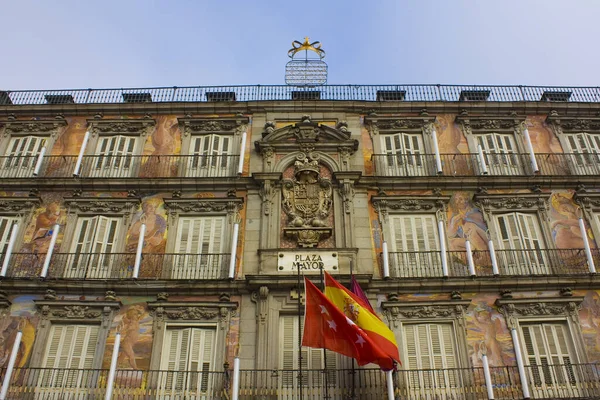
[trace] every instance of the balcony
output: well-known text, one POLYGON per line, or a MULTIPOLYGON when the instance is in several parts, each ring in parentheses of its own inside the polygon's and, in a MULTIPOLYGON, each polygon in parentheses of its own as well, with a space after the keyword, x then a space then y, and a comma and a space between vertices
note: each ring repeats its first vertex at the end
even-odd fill
MULTIPOLYGON (((95 179, 106 178, 193 178, 236 177, 240 155, 197 155, 135 156, 125 155, 121 156, 105 155, 83 156, 78 177, 95 179)), ((23 179, 33 177, 34 170, 38 160, 38 156, 0 156, 0 178, 18 178, 23 179)), ((38 177, 49 178, 73 178, 78 156, 48 156, 43 158, 38 177)))
MULTIPOLYGON (((381 400, 387 397, 385 374, 379 370, 369 369, 303 370, 244 370, 240 371, 239 400, 290 400, 301 399, 312 400, 333 399, 381 400)), ((231 398, 232 371, 164 371, 116 370, 113 398, 130 400, 203 399, 223 400, 231 398)), ((7 397, 10 400, 29 398, 41 400, 60 399, 103 399, 106 392, 108 370, 71 369, 16 368, 12 375, 7 397)), ((394 373, 395 397, 403 399, 488 399, 482 368, 400 370, 394 373)), ((600 395, 600 364, 565 364, 560 365, 524 366, 532 399, 594 398, 600 395)), ((523 395, 520 377, 516 366, 490 368, 492 385, 496 399, 522 399, 523 395)))
MULTIPOLYGON (((495 254, 500 276, 579 275, 590 274, 585 249, 535 249, 533 250, 495 250, 495 254)), ((395 278, 443 278, 442 257, 441 251, 420 251, 418 252, 389 252, 390 277, 395 278)), ((449 277, 465 277, 470 275, 468 267, 467 255, 466 251, 447 251, 446 256, 449 277)), ((493 276, 492 260, 490 251, 473 251, 473 258, 476 276, 493 276)), ((595 265, 600 265, 600 253, 596 250, 591 250, 595 265)))
MULTIPOLYGON (((175 280, 215 280, 227 278, 231 254, 188 254, 176 253, 158 254, 144 253, 142 257, 138 280, 156 280, 160 279, 175 280)), ((134 253, 54 253, 50 261, 47 278, 61 280, 115 280, 132 279, 136 257, 134 253)), ((7 276, 13 278, 35 278, 41 275, 46 254, 18 253, 12 253, 7 276)))
POLYGON ((440 154, 441 174, 438 174, 435 154, 374 154, 370 157, 375 169, 375 176, 398 177, 423 177, 440 175, 447 176, 474 176, 478 175, 499 176, 521 176, 544 175, 548 176, 561 175, 600 175, 600 155, 589 153, 578 154, 574 153, 539 153, 535 155, 539 172, 534 173, 531 163, 530 154, 506 153, 484 154, 485 168, 480 164, 478 153, 464 153, 462 154, 440 154))

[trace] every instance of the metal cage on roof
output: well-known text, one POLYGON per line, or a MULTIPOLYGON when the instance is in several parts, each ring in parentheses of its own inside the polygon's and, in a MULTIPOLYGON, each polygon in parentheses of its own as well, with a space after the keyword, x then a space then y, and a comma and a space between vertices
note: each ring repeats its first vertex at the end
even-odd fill
POLYGON ((288 56, 292 59, 286 65, 286 70, 285 81, 288 86, 311 87, 325 85, 327 81, 328 65, 322 60, 325 56, 325 52, 321 47, 321 43, 316 41, 311 44, 307 36, 303 43, 296 41, 292 42, 292 47, 288 52, 288 56))

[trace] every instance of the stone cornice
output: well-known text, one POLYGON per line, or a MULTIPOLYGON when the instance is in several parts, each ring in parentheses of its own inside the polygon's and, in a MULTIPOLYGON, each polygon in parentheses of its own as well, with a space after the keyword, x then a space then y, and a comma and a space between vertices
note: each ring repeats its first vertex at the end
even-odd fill
POLYGON ((177 320, 186 321, 193 320, 197 321, 201 320, 208 321, 223 321, 231 313, 238 308, 238 304, 234 302, 224 301, 207 302, 205 301, 194 302, 188 301, 183 302, 173 301, 148 302, 148 307, 152 315, 160 320, 177 320))
POLYGON ((227 197, 225 198, 165 198, 164 201, 166 209, 171 212, 196 213, 221 213, 225 212, 229 214, 238 212, 243 207, 244 199, 240 197, 227 197))
POLYGON ((555 132, 559 133, 574 133, 587 132, 600 133, 600 117, 589 117, 567 116, 562 116, 555 112, 551 112, 546 119, 546 122, 555 128, 555 132))
POLYGON ((104 119, 100 118, 88 119, 87 122, 93 135, 114 135, 116 134, 127 135, 146 136, 154 128, 156 121, 148 115, 147 115, 142 118, 132 119, 104 119))
POLYGON ((76 300, 33 300, 36 306, 44 318, 53 319, 82 320, 100 320, 108 316, 113 311, 119 310, 122 305, 120 301, 76 300))
POLYGON ((574 196, 574 200, 583 207, 591 210, 594 209, 600 209, 600 192, 594 192, 588 191, 584 189, 579 189, 581 190, 577 190, 574 196))
POLYGON ((467 308, 471 302, 470 300, 435 300, 433 301, 416 302, 408 301, 385 301, 381 303, 381 307, 395 317, 422 319, 457 318, 462 318, 467 308))
POLYGON ((464 112, 455 117, 455 122, 458 123, 466 134, 493 132, 508 132, 512 133, 518 131, 526 119, 526 115, 518 115, 514 113, 510 115, 470 115, 466 112, 464 112))
POLYGON ((250 118, 240 115, 233 117, 216 117, 204 118, 187 116, 182 118, 178 118, 178 122, 181 130, 184 136, 196 134, 218 133, 221 134, 226 133, 239 134, 246 129, 250 118))
POLYGON ((380 133, 389 133, 401 131, 410 132, 421 132, 426 129, 428 125, 432 124, 435 120, 435 115, 430 115, 426 113, 418 116, 378 116, 373 113, 365 117, 364 122, 371 135, 376 135, 380 133))
POLYGON ((38 197, 0 197, 0 212, 5 213, 11 213, 18 214, 22 212, 28 212, 39 206, 41 203, 41 199, 38 197))
POLYGON ((401 213, 420 212, 431 212, 444 211, 446 206, 450 200, 450 196, 436 195, 396 195, 392 196, 371 196, 371 202, 376 212, 381 214, 384 218, 389 213, 397 212, 401 213))
POLYGON ((67 122, 62 115, 58 115, 54 119, 48 120, 39 119, 29 120, 17 120, 14 116, 10 116, 7 120, 0 121, 0 125, 4 125, 4 135, 56 135, 61 128, 66 126, 67 122))
POLYGON ((82 214, 91 214, 95 215, 102 214, 128 215, 134 211, 141 203, 141 198, 137 197, 128 197, 124 198, 110 197, 65 197, 64 202, 68 209, 69 213, 82 214))
POLYGON ((577 318, 578 311, 584 299, 583 297, 536 297, 534 298, 523 298, 509 299, 501 298, 496 300, 495 303, 500 313, 504 315, 509 328, 516 327, 519 317, 534 317, 561 316, 573 318, 577 318))
POLYGON ((494 194, 488 194, 485 192, 475 193, 473 200, 474 204, 483 211, 504 210, 525 210, 534 211, 538 210, 543 211, 548 209, 549 205, 548 201, 551 195, 551 192, 543 193, 494 194))

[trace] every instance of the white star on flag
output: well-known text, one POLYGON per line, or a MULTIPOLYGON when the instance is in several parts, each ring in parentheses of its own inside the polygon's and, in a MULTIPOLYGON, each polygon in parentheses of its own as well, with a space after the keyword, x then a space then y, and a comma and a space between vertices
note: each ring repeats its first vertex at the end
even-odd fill
POLYGON ((329 316, 329 313, 327 309, 324 305, 319 305, 319 306, 321 310, 321 314, 328 314, 329 316))
POLYGON ((361 335, 357 334, 357 341, 354 343, 360 344, 362 348, 364 344, 365 343, 367 342, 365 340, 361 335))
POLYGON ((332 329, 337 332, 337 327, 336 323, 332 320, 330 321, 328 320, 327 322, 330 328, 331 329, 332 329))

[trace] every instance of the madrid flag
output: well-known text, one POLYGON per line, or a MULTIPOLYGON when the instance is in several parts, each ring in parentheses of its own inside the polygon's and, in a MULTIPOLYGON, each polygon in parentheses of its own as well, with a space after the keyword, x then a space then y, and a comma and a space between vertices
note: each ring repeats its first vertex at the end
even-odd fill
POLYGON ((368 309, 363 299, 357 296, 338 282, 325 271, 325 296, 347 317, 359 326, 374 343, 393 359, 400 363, 398 347, 394 334, 380 318, 368 309))
POLYGON ((356 359, 359 365, 365 365, 371 363, 377 364, 384 370, 392 370, 394 366, 394 360, 374 343, 353 321, 348 318, 328 300, 322 292, 311 282, 305 277, 305 318, 302 345, 307 347, 324 348, 356 359))

